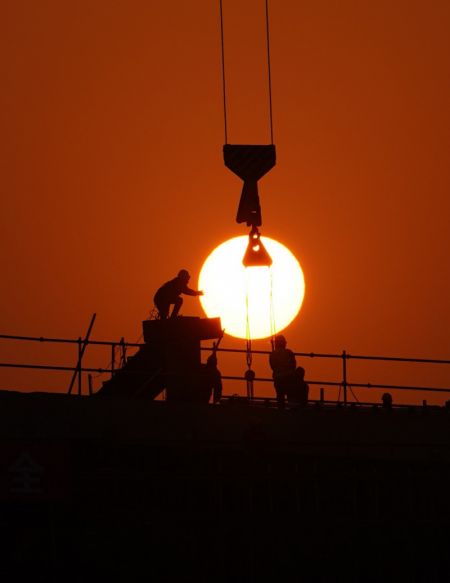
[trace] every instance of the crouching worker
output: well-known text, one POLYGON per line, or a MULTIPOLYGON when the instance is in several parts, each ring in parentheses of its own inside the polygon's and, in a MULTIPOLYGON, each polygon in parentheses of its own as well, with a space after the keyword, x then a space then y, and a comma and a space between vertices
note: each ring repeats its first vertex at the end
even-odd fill
POLYGON ((296 376, 296 381, 294 386, 292 390, 287 393, 288 402, 297 404, 303 407, 308 404, 309 386, 304 379, 305 373, 305 369, 300 366, 295 370, 296 376))
POLYGON ((154 297, 154 303, 158 311, 160 319, 167 319, 169 316, 170 306, 174 305, 170 318, 176 318, 183 303, 183 299, 179 296, 182 294, 193 296, 199 296, 203 295, 203 292, 194 290, 188 287, 188 283, 190 279, 190 275, 187 270, 183 269, 178 272, 177 277, 163 284, 157 291, 154 297))

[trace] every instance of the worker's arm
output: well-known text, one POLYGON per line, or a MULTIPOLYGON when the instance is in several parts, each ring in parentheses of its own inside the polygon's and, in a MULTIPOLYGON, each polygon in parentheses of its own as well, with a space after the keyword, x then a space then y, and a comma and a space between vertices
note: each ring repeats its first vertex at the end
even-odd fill
POLYGON ((294 370, 295 370, 297 366, 296 363, 296 359, 295 354, 291 351, 290 350, 290 355, 291 365, 293 369, 294 370))
POLYGON ((203 291, 199 291, 193 290, 190 288, 186 286, 185 286, 182 291, 183 294, 193 296, 199 296, 203 295, 203 291))
POLYGON ((269 357, 269 363, 272 370, 274 370, 274 352, 272 352, 269 357))

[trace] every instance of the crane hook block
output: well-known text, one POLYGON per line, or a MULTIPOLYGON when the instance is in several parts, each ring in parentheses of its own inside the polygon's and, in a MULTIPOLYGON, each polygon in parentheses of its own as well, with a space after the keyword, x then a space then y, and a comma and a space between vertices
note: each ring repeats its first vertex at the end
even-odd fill
POLYGON ((261 226, 262 222, 261 209, 259 199, 257 181, 276 165, 276 153, 274 145, 235 145, 225 144, 223 148, 224 160, 225 166, 244 181, 243 187, 238 209, 236 220, 239 224, 245 222, 249 226, 256 227, 261 226))
POLYGON ((272 265, 273 261, 270 255, 263 244, 260 238, 260 234, 257 227, 252 227, 249 236, 249 242, 242 261, 243 267, 269 267, 272 265))

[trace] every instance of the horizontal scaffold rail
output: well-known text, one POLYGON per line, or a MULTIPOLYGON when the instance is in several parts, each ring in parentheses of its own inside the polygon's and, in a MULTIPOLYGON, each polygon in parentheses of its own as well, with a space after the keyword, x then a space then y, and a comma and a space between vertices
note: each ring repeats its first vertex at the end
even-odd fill
MULTIPOLYGON (((344 358, 355 360, 391 361, 417 363, 440 364, 450 364, 450 360, 442 359, 417 358, 407 357, 388 356, 372 355, 355 355, 344 351, 345 352, 338 353, 293 352, 298 357, 340 359, 344 358)), ((0 334, 0 339, 37 342, 79 344, 81 339, 70 339, 43 337, 10 335, 0 334)), ((88 340, 86 344, 102 346, 109 346, 140 347, 144 345, 143 343, 118 341, 110 341, 88 340)), ((247 354, 247 349, 227 348, 218 347, 215 350, 219 352, 230 353, 236 353, 247 354)), ((272 352, 268 350, 251 350, 252 354, 268 355, 272 352)), ((211 351, 214 347, 202 347, 201 351, 211 351)))
MULTIPOLYGON (((347 403, 347 390, 359 389, 370 390, 388 390, 444 393, 450 393, 450 388, 442 387, 418 386, 378 383, 358 383, 349 381, 348 368, 349 361, 368 361, 442 365, 450 365, 450 360, 444 359, 350 354, 344 350, 340 353, 294 352, 295 356, 303 358, 340 360, 342 364, 342 379, 335 381, 308 380, 308 385, 339 389, 339 402, 341 389, 343 390, 343 402, 347 403)), ((105 374, 114 375, 117 371, 114 354, 116 350, 122 351, 122 366, 126 359, 126 352, 128 348, 139 348, 145 345, 139 342, 127 342, 123 339, 116 341, 108 341, 85 339, 56 338, 50 337, 1 334, 0 340, 77 345, 79 355, 82 345, 89 345, 101 347, 109 347, 112 353, 112 360, 107 367, 83 367, 80 359, 76 366, 24 363, 0 362, 0 368, 39 370, 74 373, 79 379, 79 394, 81 394, 81 374, 86 373, 90 376, 94 374, 98 375, 105 374)), ((228 348, 209 346, 203 346, 200 350, 208 352, 214 351, 222 353, 246 354, 248 350, 236 348, 228 348)), ((238 376, 222 375, 223 380, 246 382, 246 375, 238 376)), ((272 383, 274 379, 265 377, 255 377, 253 382, 272 383)), ((271 355, 271 350, 251 350, 252 355, 271 355)), ((139 374, 143 371, 134 371, 139 374)))

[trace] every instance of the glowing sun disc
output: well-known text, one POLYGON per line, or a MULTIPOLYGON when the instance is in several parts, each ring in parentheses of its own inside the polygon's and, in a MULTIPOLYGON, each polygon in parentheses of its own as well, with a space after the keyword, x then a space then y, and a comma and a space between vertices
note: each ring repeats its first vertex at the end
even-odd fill
POLYGON ((266 338, 288 326, 298 314, 303 300, 305 287, 303 273, 299 263, 293 254, 283 245, 277 241, 267 237, 260 238, 274 261, 271 267, 243 267, 242 261, 248 242, 247 235, 230 239, 218 246, 208 257, 204 263, 199 276, 199 287, 205 294, 199 298, 207 317, 220 317, 225 332, 233 337, 247 338, 247 330, 251 339, 266 338))

